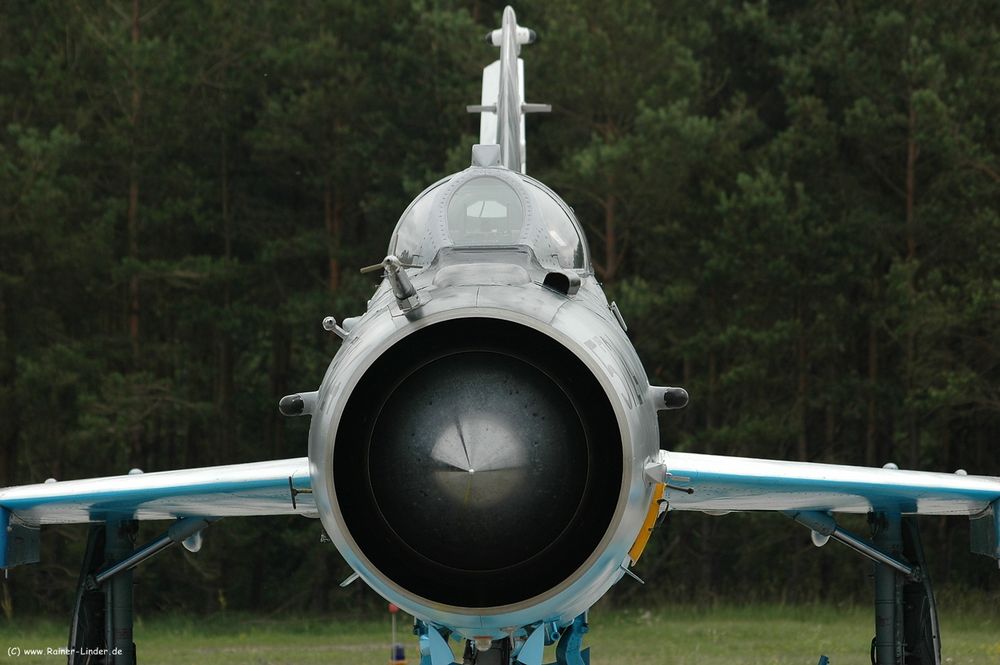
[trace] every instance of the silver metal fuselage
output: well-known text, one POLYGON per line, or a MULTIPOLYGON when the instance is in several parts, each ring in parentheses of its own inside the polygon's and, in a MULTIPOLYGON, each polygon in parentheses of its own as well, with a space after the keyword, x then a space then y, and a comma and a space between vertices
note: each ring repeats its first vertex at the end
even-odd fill
MULTIPOLYGON (((658 452, 657 410, 650 398, 650 388, 639 359, 594 276, 583 273, 580 290, 571 297, 540 284, 544 272, 533 274, 519 266, 518 252, 510 250, 511 262, 505 265, 503 248, 490 248, 490 262, 462 262, 461 255, 446 265, 437 261, 425 268, 408 271, 422 303, 410 311, 402 311, 387 281, 382 282, 361 318, 349 322, 349 333, 329 367, 319 389, 309 436, 309 459, 314 497, 323 525, 348 563, 373 590, 413 615, 468 637, 503 637, 511 629, 547 620, 566 624, 596 602, 624 573, 622 566, 646 516, 653 492, 643 473, 644 464, 658 452), (449 606, 414 593, 379 571, 347 527, 334 479, 334 453, 344 408, 355 387, 377 359, 412 334, 438 324, 465 318, 500 320, 516 323, 551 338, 574 354, 595 377, 612 406, 621 438, 622 479, 613 517, 599 544, 577 569, 561 571, 561 582, 544 592, 513 604, 482 607, 449 606)), ((423 510, 415 498, 412 511, 423 510)), ((545 521, 546 515, 538 514, 535 519, 545 521)))

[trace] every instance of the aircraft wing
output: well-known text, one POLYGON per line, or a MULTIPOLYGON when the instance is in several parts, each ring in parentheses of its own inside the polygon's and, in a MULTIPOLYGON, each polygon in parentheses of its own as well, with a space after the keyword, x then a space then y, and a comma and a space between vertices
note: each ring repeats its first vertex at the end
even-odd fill
POLYGON ((1000 478, 992 477, 747 458, 690 453, 661 451, 658 461, 666 466, 668 485, 693 490, 693 492, 667 488, 668 509, 711 512, 748 511, 813 511, 855 513, 882 512, 936 515, 980 515, 1000 501, 1000 478))
POLYGON ((105 521, 109 519, 164 520, 184 517, 217 517, 298 514, 316 517, 316 508, 312 496, 308 457, 294 459, 44 483, 0 489, 0 508, 8 512, 8 517, 28 526, 105 521))

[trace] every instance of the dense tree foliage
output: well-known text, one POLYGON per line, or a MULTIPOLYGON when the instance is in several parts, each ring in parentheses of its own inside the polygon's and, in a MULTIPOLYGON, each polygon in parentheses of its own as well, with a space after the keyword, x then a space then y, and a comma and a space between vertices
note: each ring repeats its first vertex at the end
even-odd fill
MULTIPOLYGON (((618 302, 652 381, 687 386, 694 398, 687 411, 662 417, 663 445, 682 450, 950 471, 1000 475, 1000 134, 1000 6, 990 0, 940 3, 844 1, 780 2, 551 0, 517 7, 520 20, 542 36, 525 54, 529 98, 554 104, 553 114, 528 120, 529 166, 571 203, 586 227, 599 277, 618 302)), ((498 24, 502 3, 409 1, 193 2, 156 0, 47 2, 6 0, 0 10, 0 483, 9 484, 304 455, 306 423, 278 418, 274 403, 283 394, 317 385, 338 343, 318 327, 323 316, 359 314, 375 282, 356 269, 382 258, 390 231, 409 199, 435 179, 466 164, 478 123, 462 107, 479 99, 479 69, 496 56, 480 35, 498 24)), ((836 546, 814 551, 804 530, 779 517, 676 515, 657 534, 639 570, 651 583, 641 594, 627 581, 614 591, 619 600, 867 597, 866 565, 836 546)), ((141 609, 333 609, 375 601, 362 586, 336 587, 348 569, 313 521, 271 518, 231 520, 213 527, 199 556, 173 551, 139 573, 141 609)), ((2 583, 6 612, 68 609, 85 529, 62 527, 45 534, 43 563, 2 583)), ((999 589, 992 563, 968 554, 966 523, 956 519, 925 521, 934 574, 947 587, 999 589)))

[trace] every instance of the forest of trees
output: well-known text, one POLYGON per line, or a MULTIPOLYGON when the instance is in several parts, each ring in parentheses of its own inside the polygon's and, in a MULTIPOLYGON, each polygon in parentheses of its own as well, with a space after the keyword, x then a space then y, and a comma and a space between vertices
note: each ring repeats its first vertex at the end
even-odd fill
MULTIPOLYGON (((686 386, 691 406, 661 417, 664 448, 803 460, 1000 475, 1000 3, 899 1, 552 0, 517 4, 519 22, 538 31, 540 41, 524 50, 528 99, 553 104, 552 114, 528 118, 529 170, 572 204, 586 228, 598 277, 621 308, 652 383, 686 386)), ((503 2, 312 0, 3 0, 0 4, 0 485, 301 456, 306 453, 306 419, 282 419, 275 406, 281 395, 317 386, 339 342, 320 327, 322 317, 359 315, 377 280, 357 270, 384 257, 389 234, 408 201, 437 178, 467 166, 479 121, 463 107, 479 101, 480 69, 497 56, 481 35, 498 25, 503 2)), ((781 516, 671 516, 638 566, 648 586, 622 582, 611 602, 860 600, 870 597, 869 565, 838 545, 815 550, 806 531, 781 516)), ((230 519, 210 528, 201 554, 170 551, 137 572, 139 610, 335 611, 378 601, 361 583, 339 589, 348 568, 311 519, 230 519)), ((61 526, 43 532, 43 561, 3 580, 0 605, 6 613, 68 613, 87 529, 61 526)), ((1000 603, 996 563, 969 553, 967 519, 923 521, 934 580, 947 590, 978 589, 1000 603)), ((140 541, 163 527, 144 524, 140 541)))

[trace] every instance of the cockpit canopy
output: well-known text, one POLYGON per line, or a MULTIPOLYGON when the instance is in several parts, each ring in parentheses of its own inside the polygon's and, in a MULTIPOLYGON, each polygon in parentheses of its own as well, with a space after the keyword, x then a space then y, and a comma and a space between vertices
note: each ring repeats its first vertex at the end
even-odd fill
POLYGON ((389 253, 397 256, 405 263, 428 265, 442 247, 491 247, 525 245, 531 248, 543 267, 554 270, 569 269, 591 272, 590 259, 583 233, 571 210, 556 194, 534 179, 505 169, 473 167, 436 183, 426 190, 411 203, 398 223, 390 241, 389 253))

